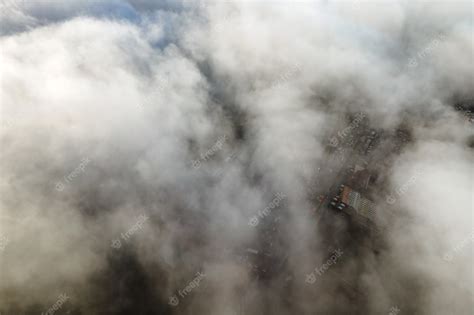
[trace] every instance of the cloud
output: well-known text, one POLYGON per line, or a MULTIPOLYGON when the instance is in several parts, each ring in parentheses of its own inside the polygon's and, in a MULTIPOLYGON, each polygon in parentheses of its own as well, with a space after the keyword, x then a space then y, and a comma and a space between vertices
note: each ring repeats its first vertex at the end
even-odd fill
POLYGON ((472 18, 468 1, 445 3, 394 1, 386 5, 358 1, 280 2, 253 1, 211 2, 205 5, 191 1, 101 1, 5 1, 0 16, 0 58, 2 66, 0 139, 1 143, 0 233, 10 241, 1 254, 0 313, 46 312, 62 293, 71 297, 62 308, 81 314, 188 314, 192 308, 194 314, 273 314, 346 313, 356 310, 368 314, 388 313, 394 305, 405 313, 463 314, 472 308, 472 285, 459 283, 468 277, 473 255, 465 241, 472 234, 472 132, 454 105, 472 100, 472 18), (386 225, 378 252, 370 251, 365 238, 352 235, 347 221, 336 216, 330 223, 311 213, 317 205, 307 192, 327 192, 337 178, 334 173, 322 176, 339 165, 328 147, 331 136, 351 125, 351 117, 363 112, 364 122, 384 135, 376 149, 366 157, 354 152, 341 154, 347 159, 366 158, 379 175, 370 197, 375 200, 378 219, 386 225), (305 276, 328 259, 333 241, 340 244, 345 256, 311 287, 305 283, 305 276), (188 284, 199 270, 207 275, 200 285, 173 307, 167 302, 188 284), (280 192, 286 196, 268 216, 260 218, 256 228, 248 222, 280 192), (110 244, 132 228, 141 214, 150 219, 117 249, 110 244), (410 139, 401 151, 393 149, 392 136, 400 128, 407 130, 410 139), (387 203, 386 196, 398 190, 395 201, 387 203), (212 150, 224 136, 218 150, 212 150))

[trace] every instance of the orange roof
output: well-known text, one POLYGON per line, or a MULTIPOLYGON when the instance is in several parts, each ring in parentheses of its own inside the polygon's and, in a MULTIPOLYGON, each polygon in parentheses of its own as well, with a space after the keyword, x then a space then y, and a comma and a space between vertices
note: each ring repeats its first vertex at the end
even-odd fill
POLYGON ((347 186, 345 186, 343 190, 341 198, 342 202, 348 204, 349 200, 349 195, 352 190, 353 189, 347 186))

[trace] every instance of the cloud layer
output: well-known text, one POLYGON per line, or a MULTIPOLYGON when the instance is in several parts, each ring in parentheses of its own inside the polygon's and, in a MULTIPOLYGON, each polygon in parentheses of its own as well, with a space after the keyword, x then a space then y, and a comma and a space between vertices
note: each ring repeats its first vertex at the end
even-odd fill
MULTIPOLYGON (((473 132, 465 113, 455 106, 473 110, 473 22, 470 2, 391 1, 386 3, 351 1, 290 2, 248 1, 198 3, 191 1, 70 1, 66 4, 58 1, 3 1, 0 15, 1 125, 0 246, 0 314, 41 313, 61 304, 55 314, 242 314, 388 314, 393 306, 408 314, 468 314, 473 307, 472 242, 472 166, 473 132), (328 148, 330 137, 351 124, 351 117, 362 112, 368 124, 383 135, 380 145, 366 159, 378 175, 371 199, 375 200, 378 218, 384 225, 381 250, 371 251, 364 238, 347 237, 347 222, 336 218, 330 224, 311 214, 315 204, 307 191, 325 192, 336 180, 334 176, 322 176, 323 171, 335 168, 338 162, 328 148), (310 285, 304 280, 307 274, 327 261, 336 248, 327 248, 331 238, 344 250, 337 263, 310 285), (409 132, 410 141, 400 150, 395 150, 390 139, 400 127, 409 132), (248 221, 269 207, 275 196, 284 196, 255 227, 248 221), (246 261, 253 251, 270 254, 261 261, 246 261), (58 304, 62 293, 70 298, 58 304), (195 282, 198 271, 206 275, 195 282), (267 242, 269 233, 278 235, 267 242)), ((348 161, 363 157, 342 153, 348 161)))

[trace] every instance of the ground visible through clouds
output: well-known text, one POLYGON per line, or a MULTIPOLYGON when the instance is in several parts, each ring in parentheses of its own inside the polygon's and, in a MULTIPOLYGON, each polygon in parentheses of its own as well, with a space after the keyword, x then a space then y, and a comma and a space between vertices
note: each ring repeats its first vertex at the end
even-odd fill
POLYGON ((0 315, 188 314, 193 315, 304 315, 374 314, 469 315, 473 308, 473 165, 474 130, 473 4, 469 1, 255 1, 47 0, 0 0, 0 315))

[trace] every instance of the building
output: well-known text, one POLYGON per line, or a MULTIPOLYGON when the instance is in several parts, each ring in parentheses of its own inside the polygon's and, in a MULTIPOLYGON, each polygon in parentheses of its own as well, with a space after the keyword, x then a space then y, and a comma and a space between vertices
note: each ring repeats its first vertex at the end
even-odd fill
POLYGON ((371 228, 375 226, 376 218, 375 206, 373 202, 368 199, 364 197, 358 192, 354 190, 350 187, 345 185, 340 185, 339 195, 333 198, 330 204, 335 209, 343 211, 352 217, 355 221, 368 228, 371 228))

